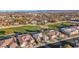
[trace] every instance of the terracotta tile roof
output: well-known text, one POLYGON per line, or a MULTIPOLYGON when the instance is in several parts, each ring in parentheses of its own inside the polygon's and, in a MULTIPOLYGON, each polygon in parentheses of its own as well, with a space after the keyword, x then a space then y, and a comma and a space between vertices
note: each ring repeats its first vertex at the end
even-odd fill
POLYGON ((10 39, 6 39, 2 45, 5 46, 3 45, 8 45, 13 42, 11 41, 13 40, 11 37, 10 39))
POLYGON ((13 43, 9 46, 13 48, 14 48, 18 47, 17 43, 13 43))
POLYGON ((0 48, 4 48, 6 47, 0 46, 0 48))

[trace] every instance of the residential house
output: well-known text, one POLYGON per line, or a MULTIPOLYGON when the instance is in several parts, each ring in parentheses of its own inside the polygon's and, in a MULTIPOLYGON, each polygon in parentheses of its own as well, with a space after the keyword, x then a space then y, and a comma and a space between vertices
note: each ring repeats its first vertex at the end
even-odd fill
POLYGON ((53 30, 49 30, 48 32, 48 36, 52 38, 50 39, 54 39, 57 38, 57 37, 60 33, 57 31, 53 30))
POLYGON ((34 41, 34 40, 31 35, 27 34, 22 34, 24 35, 20 35, 18 38, 20 42, 21 46, 21 47, 25 47, 26 46, 30 43, 30 44, 35 42, 34 41))
POLYGON ((43 33, 36 33, 32 35, 35 40, 36 38, 36 41, 40 41, 43 40, 43 33))
POLYGON ((8 46, 13 42, 13 38, 9 38, 9 39, 4 40, 3 44, 1 46, 7 47, 5 46, 9 45, 8 46))
POLYGON ((37 21, 36 20, 32 20, 31 23, 33 24, 37 24, 37 21))
POLYGON ((67 35, 69 36, 73 36, 79 34, 79 32, 76 28, 72 27, 67 27, 65 28, 61 28, 61 32, 62 32, 67 35))

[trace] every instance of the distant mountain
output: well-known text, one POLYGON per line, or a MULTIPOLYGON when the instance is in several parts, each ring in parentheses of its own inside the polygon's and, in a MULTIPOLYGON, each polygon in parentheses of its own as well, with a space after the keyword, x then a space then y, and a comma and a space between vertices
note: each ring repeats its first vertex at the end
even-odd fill
POLYGON ((79 12, 79 10, 0 10, 0 12, 79 12))

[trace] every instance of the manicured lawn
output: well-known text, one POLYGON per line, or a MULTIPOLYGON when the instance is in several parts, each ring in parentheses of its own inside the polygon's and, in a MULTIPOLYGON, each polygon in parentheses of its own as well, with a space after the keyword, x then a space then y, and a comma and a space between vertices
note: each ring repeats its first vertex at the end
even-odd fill
POLYGON ((8 32, 17 32, 21 33, 28 32, 36 32, 41 30, 42 29, 38 26, 20 26, 22 27, 17 27, 4 29, 0 29, 1 34, 0 35, 6 35, 3 33, 7 31, 8 32))
POLYGON ((60 28, 73 25, 73 23, 67 22, 63 22, 65 23, 60 23, 50 24, 48 25, 49 29, 59 30, 58 29, 60 28))
POLYGON ((70 26, 74 24, 73 23, 67 22, 62 23, 66 26, 70 26))

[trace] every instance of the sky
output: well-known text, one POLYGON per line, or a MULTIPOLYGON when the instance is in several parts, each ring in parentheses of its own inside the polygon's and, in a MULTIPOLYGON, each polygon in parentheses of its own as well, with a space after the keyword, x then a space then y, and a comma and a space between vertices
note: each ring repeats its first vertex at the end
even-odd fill
POLYGON ((77 6, 79 5, 79 4, 78 0, 0 0, 0 10, 18 10, 16 9, 21 10, 32 10, 30 9, 35 10, 45 10, 43 9, 49 10, 53 10, 51 9, 56 10, 64 10, 68 9, 75 10, 79 9, 77 6), (66 6, 66 7, 65 8, 65 6, 66 6))

